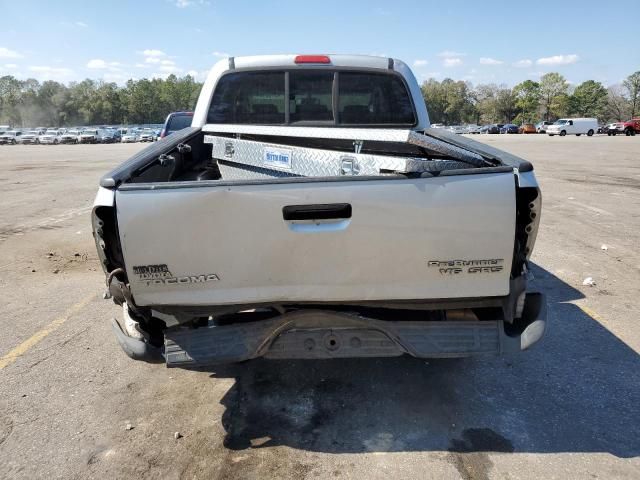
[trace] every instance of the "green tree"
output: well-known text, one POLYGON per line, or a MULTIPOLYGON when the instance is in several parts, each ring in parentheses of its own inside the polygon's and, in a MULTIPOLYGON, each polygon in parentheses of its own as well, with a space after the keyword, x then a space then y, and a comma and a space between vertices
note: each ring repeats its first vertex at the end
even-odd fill
POLYGON ((449 78, 445 78, 441 83, 434 79, 430 79, 423 83, 421 89, 430 115, 431 123, 444 123, 450 125, 456 124, 472 119, 476 116, 474 104, 472 98, 470 85, 462 81, 455 81, 449 78))
POLYGON ((640 110, 640 71, 636 71, 636 72, 632 74, 623 82, 623 86, 627 89, 630 107, 630 113, 633 118, 640 110))
POLYGON ((540 84, 537 82, 530 80, 525 80, 513 88, 513 93, 516 98, 516 107, 520 112, 517 119, 521 123, 534 123, 537 119, 537 113, 539 106, 541 97, 540 84))
POLYGON ((545 120, 553 120, 561 116, 566 112, 568 105, 568 84, 563 76, 556 72, 548 73, 541 77, 540 84, 541 106, 545 120))
POLYGON ((478 113, 478 119, 477 123, 498 123, 499 119, 497 99, 498 86, 494 84, 481 84, 476 87, 475 92, 476 103, 475 106, 478 113))
POLYGON ((607 96, 605 104, 605 108, 603 117, 607 121, 623 121, 630 117, 630 106, 625 94, 623 87, 619 85, 615 85, 607 88, 607 96))
POLYGON ((22 86, 20 81, 12 76, 4 76, 0 78, 0 122, 16 126, 21 124, 21 117, 19 107, 20 103, 22 86))
POLYGON ((517 99, 512 90, 505 86, 501 86, 496 93, 496 112, 501 123, 511 123, 516 115, 517 109, 516 103, 517 99))
POLYGON ((588 80, 577 86, 570 98, 570 108, 571 112, 583 117, 591 117, 602 118, 606 105, 607 91, 601 83, 593 80, 588 80))

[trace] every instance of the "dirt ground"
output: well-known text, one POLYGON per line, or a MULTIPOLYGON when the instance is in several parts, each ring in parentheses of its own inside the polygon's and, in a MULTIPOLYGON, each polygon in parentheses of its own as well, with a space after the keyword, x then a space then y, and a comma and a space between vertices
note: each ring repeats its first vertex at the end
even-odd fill
POLYGON ((408 358, 311 362, 291 361, 258 361, 194 372, 131 361, 123 354, 110 331, 109 318, 120 315, 118 307, 102 299, 104 277, 98 264, 90 230, 90 209, 100 176, 145 145, 0 146, 0 333, 0 479, 205 478, 468 479, 640 479, 640 137, 565 137, 492 135, 473 137, 533 161, 543 192, 542 221, 533 260, 535 280, 531 286, 548 294, 550 328, 543 342, 530 351, 504 357, 427 361, 408 358), (592 277, 596 285, 583 286, 586 277, 592 277))

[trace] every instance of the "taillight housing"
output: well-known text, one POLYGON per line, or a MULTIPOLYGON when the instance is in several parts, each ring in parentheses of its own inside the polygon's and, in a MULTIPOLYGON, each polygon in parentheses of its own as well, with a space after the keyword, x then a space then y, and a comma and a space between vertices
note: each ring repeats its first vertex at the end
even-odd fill
POLYGON ((294 63, 299 64, 330 64, 331 62, 329 56, 325 55, 299 55, 295 57, 294 63))

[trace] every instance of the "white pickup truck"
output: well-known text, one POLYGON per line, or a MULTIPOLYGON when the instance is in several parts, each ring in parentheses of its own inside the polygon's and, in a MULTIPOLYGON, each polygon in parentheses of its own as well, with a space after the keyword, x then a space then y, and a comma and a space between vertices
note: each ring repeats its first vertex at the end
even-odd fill
POLYGON ((349 55, 276 55, 228 58, 214 65, 201 91, 191 126, 147 147, 102 178, 92 214, 94 238, 106 277, 107 295, 124 308, 122 322, 113 320, 113 331, 129 357, 187 368, 257 358, 332 358, 410 355, 417 357, 454 357, 522 351, 544 336, 547 308, 542 293, 527 292, 528 262, 535 242, 541 210, 541 194, 530 162, 445 130, 430 128, 428 114, 418 83, 407 65, 397 59, 349 55))

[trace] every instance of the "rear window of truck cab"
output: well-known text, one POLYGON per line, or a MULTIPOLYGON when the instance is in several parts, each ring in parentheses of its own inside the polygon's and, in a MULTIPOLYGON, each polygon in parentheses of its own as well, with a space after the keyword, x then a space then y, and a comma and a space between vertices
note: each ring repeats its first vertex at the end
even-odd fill
POLYGON ((208 114, 208 123, 272 125, 362 126, 414 126, 416 122, 415 109, 406 85, 398 74, 352 71, 303 70, 292 71, 250 71, 229 73, 220 78, 215 89, 208 114))

